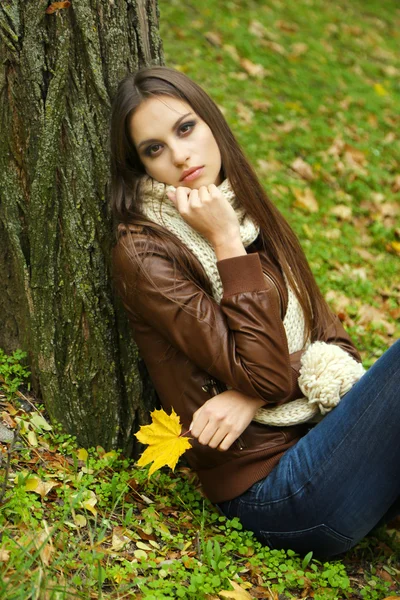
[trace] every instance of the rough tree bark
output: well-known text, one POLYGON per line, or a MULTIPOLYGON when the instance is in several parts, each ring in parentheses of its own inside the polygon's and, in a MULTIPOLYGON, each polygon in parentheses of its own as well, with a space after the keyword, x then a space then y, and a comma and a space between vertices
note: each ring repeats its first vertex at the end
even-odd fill
POLYGON ((114 299, 109 273, 109 261, 112 238, 111 217, 107 206, 108 160, 108 134, 110 102, 119 80, 128 72, 148 64, 163 64, 162 47, 158 32, 158 12, 156 0, 76 0, 52 3, 45 0, 0 0, 0 347, 10 352, 19 346, 28 352, 34 388, 41 397, 51 417, 61 422, 66 430, 76 435, 80 444, 88 446, 100 444, 106 448, 119 447, 130 453, 133 444, 132 431, 141 420, 154 399, 143 392, 143 380, 139 373, 138 360, 125 317, 114 299))

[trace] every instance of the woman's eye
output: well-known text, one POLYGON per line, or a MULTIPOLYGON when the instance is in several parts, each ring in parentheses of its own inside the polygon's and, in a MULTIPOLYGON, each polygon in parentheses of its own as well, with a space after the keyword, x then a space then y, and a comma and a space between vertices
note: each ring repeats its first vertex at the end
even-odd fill
POLYGON ((185 122, 187 123, 183 123, 179 128, 180 133, 184 133, 183 134, 187 133, 193 129, 195 125, 195 122, 185 122))
POLYGON ((148 147, 145 152, 146 155, 151 157, 156 155, 161 147, 161 145, 159 144, 153 144, 153 145, 148 147))

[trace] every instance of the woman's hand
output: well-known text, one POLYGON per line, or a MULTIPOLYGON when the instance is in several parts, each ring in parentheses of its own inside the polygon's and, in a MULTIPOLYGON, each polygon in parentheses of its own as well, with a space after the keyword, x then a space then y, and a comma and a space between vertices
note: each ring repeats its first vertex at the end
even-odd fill
POLYGON ((191 434, 198 439, 199 443, 224 451, 229 449, 233 443, 249 425, 255 414, 258 408, 264 405, 264 401, 260 399, 243 394, 235 390, 227 390, 205 402, 194 414, 190 430, 191 434))
POLYGON ((175 205, 184 220, 194 229, 206 238, 215 248, 231 242, 233 238, 234 240, 240 239, 240 234, 239 223, 234 209, 215 185, 213 184, 206 186, 201 186, 198 190, 185 187, 177 187, 175 193, 171 192, 167 193, 168 197, 175 205))

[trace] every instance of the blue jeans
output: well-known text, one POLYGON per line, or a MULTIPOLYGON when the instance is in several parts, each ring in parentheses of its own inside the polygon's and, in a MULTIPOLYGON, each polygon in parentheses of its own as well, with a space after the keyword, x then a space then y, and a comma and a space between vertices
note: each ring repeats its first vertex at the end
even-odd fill
POLYGON ((337 407, 307 433, 297 444, 287 451, 273 471, 237 498, 218 504, 219 508, 229 518, 238 517, 246 529, 253 531, 260 541, 271 548, 291 549, 302 554, 312 551, 316 557, 328 558, 350 549, 379 523, 400 513, 400 339, 381 357, 343 398, 337 407))

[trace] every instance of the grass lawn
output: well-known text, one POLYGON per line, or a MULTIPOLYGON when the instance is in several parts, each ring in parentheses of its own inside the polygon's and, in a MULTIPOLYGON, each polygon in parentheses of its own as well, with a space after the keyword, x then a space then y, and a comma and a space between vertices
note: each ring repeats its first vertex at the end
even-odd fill
MULTIPOLYGON (((361 349, 365 365, 369 367, 400 334, 400 232, 399 213, 400 181, 400 57, 400 8, 396 0, 362 0, 326 2, 321 0, 213 1, 160 0, 159 5, 166 64, 182 70, 202 85, 220 106, 269 193, 298 234, 323 292, 361 349)), ((395 529, 380 528, 340 559, 323 563, 311 557, 263 548, 236 520, 227 521, 203 498, 194 474, 183 465, 174 475, 163 469, 147 481, 147 472, 116 452, 105 452, 102 448, 80 449, 74 440, 46 422, 25 393, 15 391, 27 378, 22 368, 0 354, 0 408, 2 420, 21 434, 18 439, 0 447, 0 600, 136 599, 141 600, 216 600, 222 598, 278 600, 309 598, 316 600, 382 600, 400 594, 400 533, 395 529)))

